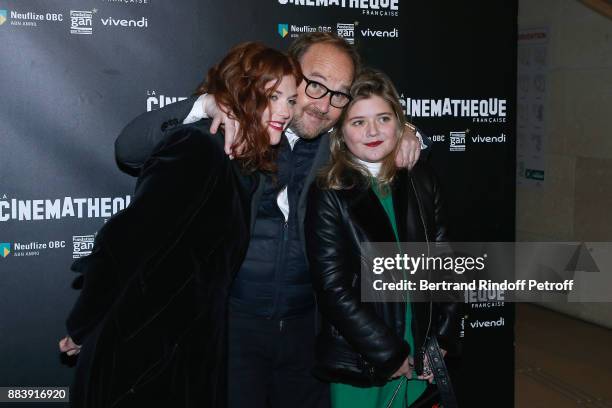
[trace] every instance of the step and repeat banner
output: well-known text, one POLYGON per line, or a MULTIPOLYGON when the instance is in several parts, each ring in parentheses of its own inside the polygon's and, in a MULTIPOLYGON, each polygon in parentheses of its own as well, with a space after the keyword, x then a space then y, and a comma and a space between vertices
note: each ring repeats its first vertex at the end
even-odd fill
MULTIPOLYGON (((96 232, 109 217, 129 205, 135 179, 121 173, 115 162, 113 144, 122 127, 139 114, 165 106, 189 96, 204 77, 208 67, 220 59, 232 45, 245 40, 259 40, 283 50, 301 33, 331 30, 355 44, 367 64, 385 70, 395 82, 408 117, 434 140, 428 159, 439 174, 447 200, 452 238, 458 241, 514 241, 515 157, 516 0, 457 2, 434 0, 241 0, 226 1, 108 0, 0 0, 0 37, 3 45, 0 60, 0 86, 3 96, 0 119, 0 386, 68 386, 74 370, 59 354, 56 343, 65 335, 64 320, 76 297, 70 263, 90 252, 96 232)), ((514 391, 513 307, 504 303, 503 292, 467 292, 463 326, 464 350, 462 360, 450 362, 461 407, 491 406, 512 407, 514 391)))

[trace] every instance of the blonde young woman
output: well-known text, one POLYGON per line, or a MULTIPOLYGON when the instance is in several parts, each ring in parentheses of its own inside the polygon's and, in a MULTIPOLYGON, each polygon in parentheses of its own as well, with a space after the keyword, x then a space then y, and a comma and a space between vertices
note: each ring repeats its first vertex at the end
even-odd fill
POLYGON ((317 184, 310 191, 306 223, 307 253, 323 324, 317 339, 315 375, 331 384, 332 406, 336 408, 431 407, 437 404, 436 390, 429 364, 422 346, 429 337, 435 336, 443 353, 457 351, 459 330, 457 304, 403 303, 362 303, 360 294, 361 286, 360 242, 424 242, 430 240, 445 241, 446 235, 442 214, 440 191, 430 171, 420 162, 410 171, 395 167, 394 159, 405 121, 397 93, 391 82, 382 72, 365 69, 356 79, 351 88, 352 98, 331 138, 331 162, 321 173, 317 184))

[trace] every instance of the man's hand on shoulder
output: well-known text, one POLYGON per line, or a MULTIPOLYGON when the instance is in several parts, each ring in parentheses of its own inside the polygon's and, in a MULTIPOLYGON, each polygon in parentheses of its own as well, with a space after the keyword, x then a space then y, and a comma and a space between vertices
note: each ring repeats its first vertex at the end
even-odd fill
POLYGON ((400 141, 400 146, 396 156, 396 165, 401 168, 411 169, 417 162, 420 156, 421 150, 421 140, 418 138, 416 128, 410 124, 406 124, 403 130, 403 134, 400 141))
POLYGON ((218 105, 215 100, 214 95, 208 94, 204 96, 202 101, 203 105, 203 109, 208 118, 212 119, 210 131, 213 135, 218 131, 220 127, 223 129, 225 141, 224 144, 224 152, 231 157, 229 158, 234 158, 235 154, 240 154, 240 151, 233 151, 232 146, 234 145, 240 126, 239 122, 235 119, 232 113, 226 107, 218 105))

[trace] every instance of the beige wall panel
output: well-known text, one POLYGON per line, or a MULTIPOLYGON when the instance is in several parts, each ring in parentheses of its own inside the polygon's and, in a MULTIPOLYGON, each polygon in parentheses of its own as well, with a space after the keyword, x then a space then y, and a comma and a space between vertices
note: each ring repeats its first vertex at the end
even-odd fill
POLYGON ((568 139, 575 140, 574 134, 582 131, 576 127, 577 123, 571 120, 569 116, 569 99, 567 96, 566 86, 567 80, 566 74, 562 69, 554 72, 549 73, 547 77, 547 102, 545 107, 546 119, 546 149, 548 153, 571 156, 575 155, 575 149, 568 144, 568 139))
POLYGON ((567 146, 569 150, 573 149, 576 156, 600 158, 612 158, 612 67, 605 69, 588 69, 567 71, 565 75, 566 80, 565 89, 569 125, 569 129, 575 129, 575 132, 569 132, 565 134, 567 146))
POLYGON ((555 17, 558 14, 562 0, 544 0, 532 1, 520 0, 519 5, 518 20, 521 27, 541 27, 550 23, 555 17))
POLYGON ((559 67, 578 68, 590 67, 588 68, 612 67, 612 25, 609 19, 586 7, 577 0, 562 0, 559 12, 555 14, 554 27, 554 45, 551 64, 552 69, 559 67))
POLYGON ((559 240, 571 240, 573 235, 574 201, 574 176, 575 158, 558 155, 547 155, 545 174, 546 180, 542 190, 523 188, 517 189, 517 229, 546 237, 555 237, 559 240))
MULTIPOLYGON (((546 120, 546 178, 542 190, 517 189, 517 240, 534 241, 563 240, 612 241, 612 21, 598 14, 575 0, 549 0, 535 1, 519 0, 519 28, 548 28, 550 36, 548 62, 546 120)), ((546 303, 545 306, 612 329, 612 304, 595 303, 575 304, 556 304, 546 303)))
POLYGON ((612 159, 579 158, 576 163, 576 179, 575 183, 576 197, 574 226, 575 224, 575 239, 585 241, 612 241, 612 159))
POLYGON ((612 303, 557 303, 548 302, 544 303, 539 303, 540 305, 583 320, 609 328, 612 328, 612 303))
POLYGON ((567 241, 567 238, 564 236, 556 236, 552 234, 544 233, 538 233, 517 229, 516 232, 516 242, 546 242, 563 241, 567 241))

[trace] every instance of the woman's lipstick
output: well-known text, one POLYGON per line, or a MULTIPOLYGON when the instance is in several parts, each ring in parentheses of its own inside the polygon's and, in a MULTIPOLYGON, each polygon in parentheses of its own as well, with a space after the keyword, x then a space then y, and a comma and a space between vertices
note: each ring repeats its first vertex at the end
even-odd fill
POLYGON ((375 142, 366 143, 365 145, 369 147, 376 147, 384 142, 382 141, 373 141, 375 142))
POLYGON ((270 121, 269 123, 268 121, 268 126, 278 131, 282 132, 284 129, 284 123, 272 121, 270 121))

